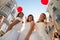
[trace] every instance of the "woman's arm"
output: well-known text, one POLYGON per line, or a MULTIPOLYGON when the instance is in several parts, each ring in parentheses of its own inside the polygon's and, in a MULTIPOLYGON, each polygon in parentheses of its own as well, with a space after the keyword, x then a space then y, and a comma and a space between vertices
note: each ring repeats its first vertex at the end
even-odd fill
POLYGON ((13 26, 20 22, 19 20, 14 20, 9 26, 6 32, 7 32, 13 28, 13 26))
POLYGON ((25 39, 25 40, 29 40, 30 36, 31 35, 33 30, 34 30, 34 23, 33 20, 30 24, 30 26, 31 24, 30 29, 25 39))

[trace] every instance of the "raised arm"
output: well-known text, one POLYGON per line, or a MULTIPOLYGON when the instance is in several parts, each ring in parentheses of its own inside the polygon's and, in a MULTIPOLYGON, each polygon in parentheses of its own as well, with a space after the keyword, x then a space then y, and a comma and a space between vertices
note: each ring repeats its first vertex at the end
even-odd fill
POLYGON ((7 32, 13 28, 13 26, 20 22, 19 20, 14 20, 9 26, 6 32, 7 32))
POLYGON ((30 36, 31 35, 33 30, 34 30, 34 25, 35 25, 33 20, 30 24, 30 29, 25 39, 25 40, 29 40, 30 36))

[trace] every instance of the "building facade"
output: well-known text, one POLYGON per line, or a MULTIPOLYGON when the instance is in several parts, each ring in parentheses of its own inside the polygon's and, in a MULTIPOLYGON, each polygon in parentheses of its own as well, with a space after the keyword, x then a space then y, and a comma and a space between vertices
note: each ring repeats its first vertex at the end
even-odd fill
POLYGON ((15 18, 17 14, 17 10, 16 7, 17 9, 17 4, 15 0, 0 0, 0 15, 3 15, 5 18, 3 22, 3 25, 1 29, 4 33, 8 27, 6 26, 10 26, 9 25, 15 18))
MULTIPOLYGON (((54 18, 51 20, 56 21, 57 25, 56 27, 60 30, 60 0, 51 0, 49 4, 48 3, 47 12, 54 18)), ((54 33, 52 31, 51 36, 54 36, 52 34, 54 33)), ((57 32, 60 34, 60 31, 57 32)), ((54 30, 53 29, 53 31, 54 31, 54 30)))

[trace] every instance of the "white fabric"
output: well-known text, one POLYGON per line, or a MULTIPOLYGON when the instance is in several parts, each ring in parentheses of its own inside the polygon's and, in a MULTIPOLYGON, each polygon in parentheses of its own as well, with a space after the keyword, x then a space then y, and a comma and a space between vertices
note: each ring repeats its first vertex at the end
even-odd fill
POLYGON ((30 22, 26 23, 25 22, 25 27, 23 31, 21 33, 21 35, 20 35, 18 40, 24 40, 30 28, 30 22), (21 39, 21 37, 22 37, 22 38, 21 39))
MULTIPOLYGON (((30 29, 30 22, 27 23, 25 23, 25 28, 24 31, 21 34, 19 38, 19 40, 24 40, 28 32, 29 32, 30 29), (21 38, 21 37, 23 37, 21 38), (24 38, 22 39, 22 38, 24 38)), ((31 35, 29 40, 41 40, 41 37, 38 35, 37 31, 34 32, 31 35)))
POLYGON ((22 20, 21 19, 17 17, 16 19, 20 21, 21 21, 21 22, 20 22, 13 27, 12 30, 8 31, 5 35, 0 38, 0 40, 18 40, 19 35, 20 35, 19 31, 20 31, 22 26, 22 20))
POLYGON ((45 30, 46 26, 43 22, 38 22, 40 23, 36 23, 37 27, 38 27, 37 31, 41 37, 42 39, 43 40, 51 40, 49 36, 46 32, 45 30))
POLYGON ((42 39, 41 35, 40 37, 37 31, 34 31, 31 35, 29 40, 42 40, 42 39))
POLYGON ((13 31, 14 30, 20 31, 22 27, 22 19, 18 17, 15 19, 21 21, 13 27, 13 31))
POLYGON ((59 40, 59 38, 55 38, 55 40, 59 40))

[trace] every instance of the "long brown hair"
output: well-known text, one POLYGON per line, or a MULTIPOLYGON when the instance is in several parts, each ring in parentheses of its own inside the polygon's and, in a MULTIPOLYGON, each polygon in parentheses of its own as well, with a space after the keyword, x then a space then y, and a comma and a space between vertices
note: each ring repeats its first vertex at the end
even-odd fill
POLYGON ((30 14, 27 19, 26 21, 29 22, 29 17, 31 16, 32 17, 32 21, 34 21, 34 18, 32 14, 30 14))
POLYGON ((19 12, 17 16, 18 18, 19 16, 19 14, 22 13, 24 16, 24 13, 22 12, 19 12))
MULTIPOLYGON (((44 19, 46 19, 46 14, 44 13, 40 13, 44 15, 44 19)), ((37 24, 39 21, 38 19, 37 24)), ((44 22, 44 20, 41 21, 44 22)))
POLYGON ((41 13, 44 15, 44 19, 46 19, 46 14, 45 13, 41 13))

